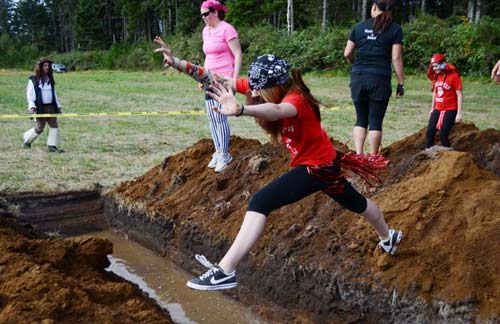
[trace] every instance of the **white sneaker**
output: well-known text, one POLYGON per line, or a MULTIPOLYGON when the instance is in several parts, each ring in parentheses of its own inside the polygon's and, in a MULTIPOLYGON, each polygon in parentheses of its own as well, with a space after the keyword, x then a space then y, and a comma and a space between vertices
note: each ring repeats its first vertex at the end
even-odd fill
POLYGON ((232 160, 232 156, 228 153, 226 154, 220 154, 217 164, 215 168, 215 172, 219 172, 223 171, 232 160))
POLYGON ((216 167, 219 159, 219 154, 220 153, 217 152, 213 153, 212 158, 208 164, 207 167, 212 169, 216 167))
POLYGON ((199 277, 188 281, 187 286, 193 289, 198 290, 216 290, 233 288, 237 286, 235 271, 227 274, 218 266, 211 263, 202 255, 195 255, 196 260, 209 269, 208 271, 199 277))
POLYGON ((401 240, 403 236, 402 232, 396 230, 390 229, 389 232, 389 239, 386 241, 381 241, 380 240, 379 245, 383 250, 391 255, 394 255, 396 251, 397 247, 401 240))

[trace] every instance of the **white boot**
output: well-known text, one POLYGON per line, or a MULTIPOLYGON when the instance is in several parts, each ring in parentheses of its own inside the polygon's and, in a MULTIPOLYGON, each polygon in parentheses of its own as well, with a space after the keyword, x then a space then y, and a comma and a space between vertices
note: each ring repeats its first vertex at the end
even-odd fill
POLYGON ((39 135, 39 134, 35 132, 35 128, 33 128, 23 133, 24 147, 27 148, 31 148, 31 144, 39 135))
POLYGON ((49 133, 47 141, 48 149, 49 147, 49 152, 61 152, 63 151, 58 148, 60 142, 59 133, 59 129, 57 128, 49 128, 49 133))

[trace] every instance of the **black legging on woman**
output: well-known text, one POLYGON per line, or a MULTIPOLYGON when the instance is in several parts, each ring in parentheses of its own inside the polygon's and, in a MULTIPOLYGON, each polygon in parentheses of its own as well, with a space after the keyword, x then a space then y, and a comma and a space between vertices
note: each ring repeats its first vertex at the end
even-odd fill
MULTIPOLYGON (((442 125, 439 131, 441 145, 445 147, 450 147, 449 136, 450 132, 452 128, 455 123, 455 119, 457 114, 457 110, 449 110, 445 111, 442 125)), ((438 122, 441 111, 437 110, 433 110, 430 116, 426 134, 426 149, 434 145, 434 141, 435 135, 437 131, 436 126, 438 122)))
MULTIPOLYGON (((292 169, 267 185, 260 190, 252 197, 247 210, 257 212, 267 216, 272 211, 289 204, 296 202, 309 195, 320 190, 323 191, 345 208, 357 213, 363 213, 367 207, 367 202, 365 197, 355 190, 347 180, 342 175, 340 178, 340 185, 343 189, 343 193, 330 193, 324 181, 310 174, 309 174, 307 166, 301 165, 292 169)), ((337 169, 340 173, 340 167, 336 164, 337 169)))

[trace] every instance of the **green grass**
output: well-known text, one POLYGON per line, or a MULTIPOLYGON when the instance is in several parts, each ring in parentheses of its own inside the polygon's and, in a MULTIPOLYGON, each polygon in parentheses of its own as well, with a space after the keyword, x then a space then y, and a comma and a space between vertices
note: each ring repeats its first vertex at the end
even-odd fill
MULTIPOLYGON (((61 133, 61 147, 67 151, 63 154, 47 154, 46 149, 47 129, 30 150, 22 150, 22 133, 34 125, 29 119, 0 119, 1 137, 0 192, 51 191, 89 189, 101 186, 109 187, 142 174, 167 156, 181 151, 202 138, 210 138, 206 115, 184 115, 177 116, 99 117, 59 118, 61 133)), ((57 89, 64 113, 165 111, 183 111, 204 110, 204 97, 193 80, 176 72, 145 72, 94 71, 90 72, 74 72, 56 75, 57 89)), ((422 77, 412 77, 407 78, 405 98, 391 100, 384 124, 384 146, 416 132, 426 126, 431 98, 428 81, 422 77)), ((310 74, 304 77, 315 95, 329 106, 340 107, 340 110, 323 112, 323 125, 330 135, 341 142, 350 142, 355 116, 350 97, 348 77, 310 74)), ((481 129, 500 128, 500 86, 490 82, 464 79, 464 107, 465 121, 474 123, 481 129)), ((29 71, 9 70, 0 70, 0 114, 24 114, 27 106, 25 94, 29 71)), ((266 141, 267 137, 256 125, 252 118, 231 118, 230 123, 233 135, 266 141)))

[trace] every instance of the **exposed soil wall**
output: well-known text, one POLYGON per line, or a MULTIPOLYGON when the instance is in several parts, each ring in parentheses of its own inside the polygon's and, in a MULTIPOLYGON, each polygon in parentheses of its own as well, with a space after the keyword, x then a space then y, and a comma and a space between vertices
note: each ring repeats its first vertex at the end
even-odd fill
MULTIPOLYGON (((0 199, 0 323, 72 323, 172 323, 168 314, 158 307, 153 301, 142 294, 138 287, 103 269, 110 265, 106 255, 112 253, 112 244, 108 240, 89 237, 84 237, 65 239, 46 236, 35 230, 28 223, 20 224, 18 218, 14 218, 8 210, 4 199, 0 199)), ((52 208, 57 209, 57 197, 54 197, 52 208)), ((84 201, 81 208, 87 205, 84 201)))
MULTIPOLYGON (((422 131, 383 150, 392 163, 384 187, 369 191, 355 178, 354 183, 378 202, 391 226, 403 230, 405 237, 395 258, 385 255, 376 248, 376 234, 360 216, 344 210, 321 192, 272 213, 269 218, 265 233, 250 255, 237 268, 238 281, 243 287, 233 290, 231 294, 249 304, 264 300, 270 300, 292 310, 281 322, 333 322, 338 323, 361 322, 369 323, 392 322, 400 323, 415 322, 485 322, 489 319, 498 319, 500 312, 500 267, 496 256, 500 241, 500 204, 496 198, 500 194, 498 147, 500 132, 495 130, 479 131, 472 125, 458 125, 452 131, 452 143, 459 143, 463 151, 421 151, 422 131)), ((196 253, 206 255, 211 261, 218 261, 234 238, 239 228, 249 197, 261 187, 288 169, 288 155, 280 147, 232 137, 231 153, 235 159, 224 173, 216 174, 206 168, 213 149, 209 140, 202 140, 181 153, 170 157, 140 177, 122 184, 107 194, 104 205, 110 222, 144 244, 169 255, 175 261, 198 273, 202 270, 186 259, 196 253)))
POLYGON ((92 191, 78 192, 51 193, 23 193, 7 198, 13 204, 18 207, 20 212, 19 219, 33 225, 35 229, 44 232, 49 232, 55 234, 62 233, 66 236, 71 236, 80 235, 88 232, 100 230, 108 226, 102 215, 103 206, 100 191, 92 191))

